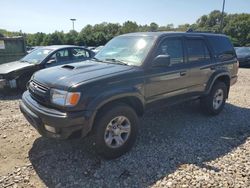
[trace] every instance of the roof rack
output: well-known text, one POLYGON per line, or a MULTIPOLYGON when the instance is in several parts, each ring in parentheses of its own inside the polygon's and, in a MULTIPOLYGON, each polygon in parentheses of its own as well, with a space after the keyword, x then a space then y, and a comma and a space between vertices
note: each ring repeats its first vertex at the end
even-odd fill
POLYGON ((188 32, 199 33, 206 33, 217 34, 221 34, 219 33, 218 33, 210 31, 201 31, 195 30, 195 31, 191 28, 190 28, 185 32, 190 33, 188 32))

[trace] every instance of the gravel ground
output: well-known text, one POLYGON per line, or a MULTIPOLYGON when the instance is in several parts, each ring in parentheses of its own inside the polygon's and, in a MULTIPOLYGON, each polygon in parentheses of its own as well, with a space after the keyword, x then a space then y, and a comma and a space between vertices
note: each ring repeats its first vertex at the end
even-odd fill
POLYGON ((119 159, 108 161, 99 158, 87 143, 87 139, 64 141, 58 141, 42 138, 36 132, 26 121, 19 111, 18 104, 21 96, 1 97, 0 106, 0 187, 115 187, 240 187, 250 187, 250 99, 250 69, 239 69, 239 80, 236 85, 231 88, 230 96, 224 110, 218 117, 208 117, 201 114, 198 102, 190 102, 176 106, 162 108, 152 112, 147 112, 141 120, 140 134, 133 150, 119 159))

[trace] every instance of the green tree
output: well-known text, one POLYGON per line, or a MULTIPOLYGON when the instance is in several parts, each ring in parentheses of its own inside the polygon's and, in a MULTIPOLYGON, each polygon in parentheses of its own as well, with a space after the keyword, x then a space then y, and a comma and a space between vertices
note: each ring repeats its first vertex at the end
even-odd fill
POLYGON ((150 31, 149 27, 146 23, 146 25, 139 25, 138 28, 139 32, 146 32, 150 31))
POLYGON ((50 45, 52 45, 52 41, 51 34, 47 34, 44 38, 41 44, 41 45, 45 46, 50 45))
POLYGON ((183 31, 184 32, 190 30, 188 29, 192 29, 191 25, 189 24, 182 24, 184 25, 179 25, 177 30, 179 31, 183 31))
POLYGON ((180 26, 176 27, 172 24, 168 24, 164 26, 160 26, 156 23, 153 22, 148 25, 139 25, 135 22, 131 21, 126 21, 121 25, 117 23, 110 23, 104 22, 99 24, 91 25, 87 25, 78 33, 75 31, 71 31, 67 33, 60 32, 56 31, 51 34, 47 34, 39 32, 34 34, 30 34, 22 33, 22 31, 17 32, 13 32, 2 29, 0 29, 1 36, 21 36, 25 37, 26 43, 32 46, 46 45, 63 44, 85 45, 89 46, 93 46, 102 45, 106 43, 114 37, 121 34, 134 32, 161 31, 186 31, 189 29, 196 31, 202 31, 220 33, 222 28, 223 33, 227 34, 235 45, 240 46, 246 45, 250 46, 250 14, 224 14, 224 21, 221 29, 221 12, 217 10, 214 10, 207 15, 203 15, 197 19, 196 23, 179 25, 180 26))
POLYGON ((93 32, 93 26, 89 25, 86 25, 81 31, 78 36, 78 40, 77 38, 78 43, 83 43, 85 45, 89 46, 93 45, 94 41, 93 32))
POLYGON ((231 38, 235 45, 246 46, 250 46, 250 14, 236 14, 228 16, 231 18, 228 21, 227 25, 224 27, 223 32, 231 37, 231 38))
MULTIPOLYGON (((197 29, 201 31, 207 31, 212 32, 219 33, 221 29, 221 20, 222 16, 220 11, 219 10, 215 10, 210 13, 211 14, 201 16, 197 21, 196 23, 197 25, 197 29)), ((224 27, 227 23, 227 19, 224 19, 224 23, 222 27, 224 27)), ((227 17, 227 15, 225 12, 224 17, 227 17)))
POLYGON ((105 33, 103 32, 95 32, 94 35, 94 39, 95 43, 94 46, 104 45, 107 41, 105 37, 105 33))
POLYGON ((121 26, 120 24, 106 23, 105 22, 105 26, 103 32, 104 30, 104 34, 107 42, 108 41, 111 40, 113 37, 119 35, 121 32, 121 26))
POLYGON ((70 32, 65 34, 64 37, 64 44, 71 45, 76 45, 77 43, 78 34, 75 30, 71 30, 70 32))
POLYGON ((136 22, 128 21, 126 21, 123 25, 121 29, 121 33, 128 33, 135 32, 139 31, 139 28, 136 22))
POLYGON ((154 32, 158 30, 159 27, 158 24, 157 24, 153 22, 151 24, 150 22, 149 31, 150 31, 154 32))
POLYGON ((39 46, 41 45, 43 41, 46 36, 46 34, 41 32, 37 32, 39 33, 31 34, 27 34, 26 37, 26 41, 27 45, 32 46, 39 46))
POLYGON ((51 34, 51 43, 54 45, 60 45, 65 44, 64 37, 64 33, 62 32, 55 31, 55 32, 51 34))

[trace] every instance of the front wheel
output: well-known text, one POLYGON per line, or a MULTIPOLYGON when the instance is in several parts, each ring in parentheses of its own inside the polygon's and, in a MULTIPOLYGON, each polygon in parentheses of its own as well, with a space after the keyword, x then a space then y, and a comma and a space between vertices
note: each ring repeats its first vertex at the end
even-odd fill
POLYGON ((204 113, 211 115, 216 115, 220 113, 223 110, 225 103, 228 90, 225 84, 226 83, 220 82, 219 81, 215 83, 211 90, 209 94, 201 99, 201 107, 204 113))
POLYGON ((94 131, 94 140, 96 149, 99 154, 105 158, 110 159, 116 158, 122 155, 131 149, 136 139, 138 127, 138 119, 137 115, 133 109, 125 104, 120 103, 118 104, 112 105, 102 110, 98 116, 95 124, 94 131))

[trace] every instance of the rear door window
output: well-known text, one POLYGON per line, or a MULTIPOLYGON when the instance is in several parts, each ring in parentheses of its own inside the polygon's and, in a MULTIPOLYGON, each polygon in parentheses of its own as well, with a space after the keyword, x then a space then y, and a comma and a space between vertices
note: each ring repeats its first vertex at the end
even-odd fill
POLYGON ((70 50, 72 50, 72 56, 73 60, 78 59, 85 59, 90 57, 90 56, 89 52, 84 49, 78 48, 74 48, 70 50))
POLYGON ((207 47, 205 43, 202 39, 187 39, 186 41, 187 55, 188 59, 188 63, 199 62, 207 62, 211 60, 210 54, 207 47))

